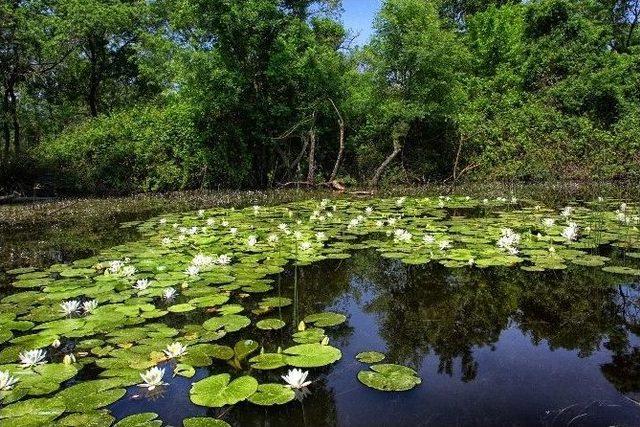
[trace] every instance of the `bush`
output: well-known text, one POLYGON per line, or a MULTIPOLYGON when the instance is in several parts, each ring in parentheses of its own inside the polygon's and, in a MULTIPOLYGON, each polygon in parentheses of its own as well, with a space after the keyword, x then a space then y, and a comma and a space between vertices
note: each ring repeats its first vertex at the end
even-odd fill
POLYGON ((45 167, 54 171, 58 187, 68 192, 120 193, 198 188, 207 186, 215 179, 219 179, 219 172, 212 173, 210 165, 220 165, 220 160, 215 157, 216 150, 207 146, 207 142, 197 128, 192 109, 184 105, 177 104, 166 107, 141 107, 88 121, 65 132, 57 138, 46 141, 37 150, 45 167))

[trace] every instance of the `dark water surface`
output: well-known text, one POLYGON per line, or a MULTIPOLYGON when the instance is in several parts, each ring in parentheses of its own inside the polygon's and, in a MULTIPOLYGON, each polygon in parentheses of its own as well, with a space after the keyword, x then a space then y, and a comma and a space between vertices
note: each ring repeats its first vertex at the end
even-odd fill
MULTIPOLYGON (((192 382, 227 369, 221 368, 200 369, 193 379, 166 378, 171 384, 155 396, 141 396, 139 387, 131 387, 127 397, 110 407, 117 418, 144 411, 156 411, 168 425, 181 425, 182 418, 201 415, 220 416, 231 424, 254 426, 405 426, 422 425, 445 426, 583 426, 640 426, 640 407, 634 400, 640 398, 640 314, 638 284, 617 282, 597 269, 578 267, 561 272, 530 273, 514 269, 448 269, 438 265, 409 266, 379 257, 375 252, 359 252, 347 261, 327 261, 307 267, 292 268, 280 277, 282 296, 294 297, 294 305, 282 310, 282 318, 294 325, 307 314, 321 310, 334 310, 348 314, 348 321, 342 326, 327 329, 333 345, 343 350, 343 359, 328 368, 311 370, 310 395, 282 407, 264 409, 245 402, 224 410, 210 410, 190 404, 188 391, 192 382), (387 353, 387 362, 407 365, 419 371, 423 383, 410 392, 384 393, 364 387, 357 381, 357 373, 368 366, 355 360, 356 353, 373 349, 387 353)), ((274 333, 273 340, 287 345, 289 331, 274 333)), ((277 374, 253 373, 261 379, 280 382, 277 374)))

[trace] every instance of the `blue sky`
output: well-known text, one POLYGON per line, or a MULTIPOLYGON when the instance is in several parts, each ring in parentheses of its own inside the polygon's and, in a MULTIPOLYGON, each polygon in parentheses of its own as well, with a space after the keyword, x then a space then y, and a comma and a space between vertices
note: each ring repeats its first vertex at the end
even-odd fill
POLYGON ((360 33, 360 36, 356 39, 356 43, 362 45, 368 40, 372 33, 372 25, 375 15, 381 4, 381 0, 344 0, 342 2, 344 11, 342 19, 346 28, 351 30, 355 34, 360 33))

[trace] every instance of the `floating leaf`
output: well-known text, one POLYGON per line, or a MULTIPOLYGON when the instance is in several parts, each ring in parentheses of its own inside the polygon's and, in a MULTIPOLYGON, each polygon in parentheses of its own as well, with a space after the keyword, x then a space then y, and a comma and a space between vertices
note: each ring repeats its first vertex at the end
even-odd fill
POLYGON ((183 420, 183 426, 186 427, 231 427, 228 423, 222 420, 208 417, 194 417, 192 418, 187 418, 183 420))
POLYGON ((422 382, 413 369, 399 365, 391 364, 380 364, 371 366, 371 370, 358 372, 358 380, 365 385, 372 388, 383 391, 406 391, 411 389, 422 382))
POLYGON ((346 317, 342 314, 331 312, 324 312, 306 316, 304 319, 304 323, 311 323, 318 327, 326 327, 335 326, 340 324, 346 321, 346 317))
POLYGON ((250 319, 246 316, 234 314, 229 314, 218 317, 214 317, 204 322, 203 327, 208 330, 212 330, 213 331, 223 329, 227 332, 234 332, 246 327, 251 323, 250 319))
POLYGON ((311 344, 303 344, 287 348, 284 352, 286 355, 286 361, 288 365, 296 367, 305 368, 318 367, 327 365, 339 360, 342 356, 342 352, 338 349, 330 346, 317 343, 311 344))
POLYGON ((162 421, 158 419, 158 415, 156 413, 149 412, 143 413, 135 414, 128 416, 116 423, 113 427, 159 427, 163 425, 162 421))
POLYGON ((291 401, 295 398, 295 392, 290 388, 280 384, 261 384, 253 395, 248 398, 249 401, 257 405, 265 406, 280 405, 285 404, 291 401))
POLYGON ((286 356, 281 353, 262 353, 250 359, 251 367, 255 369, 266 370, 270 370, 277 369, 283 367, 287 365, 286 356))
POLYGON ((193 384, 190 393, 191 401, 198 405, 210 407, 220 407, 237 403, 246 399, 257 391, 258 383, 252 376, 244 376, 236 379, 230 382, 230 375, 225 373, 206 378, 193 384))
POLYGON ((366 352, 360 352, 355 356, 357 360, 363 363, 371 364, 378 363, 385 359, 385 355, 382 353, 374 351, 368 351, 366 352))
POLYGON ((257 322, 256 325, 257 328, 263 330, 275 330, 283 328, 286 324, 285 322, 279 319, 273 318, 269 318, 271 319, 264 319, 257 322))

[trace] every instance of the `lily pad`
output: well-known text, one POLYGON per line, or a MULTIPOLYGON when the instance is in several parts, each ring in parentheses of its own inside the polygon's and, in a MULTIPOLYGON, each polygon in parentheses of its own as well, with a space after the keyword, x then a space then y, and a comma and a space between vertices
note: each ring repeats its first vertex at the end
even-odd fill
POLYGON ((319 367, 328 365, 335 362, 341 358, 342 354, 340 350, 331 346, 318 343, 314 343, 310 344, 303 344, 287 348, 284 352, 287 355, 285 359, 288 365, 301 368, 319 367))
POLYGON ((342 314, 338 313, 330 312, 324 312, 306 316, 304 319, 304 323, 314 324, 314 326, 322 328, 323 327, 329 327, 338 325, 344 323, 346 320, 346 316, 342 314))
POLYGON ((380 364, 371 366, 371 370, 361 371, 357 374, 360 382, 369 387, 382 391, 406 391, 411 389, 422 382, 413 369, 399 365, 391 364, 380 364))
POLYGON ((240 377, 232 381, 230 375, 225 373, 206 378, 193 384, 190 393, 191 401, 197 405, 209 407, 220 407, 235 404, 246 399, 257 391, 258 383, 255 378, 248 376, 240 377))
POLYGON ((285 404, 291 401, 295 398, 295 392, 290 388, 280 384, 261 384, 253 395, 248 398, 249 401, 257 405, 264 406, 280 405, 285 404))
POLYGON ((283 328, 286 324, 285 322, 279 319, 274 318, 270 318, 268 319, 264 319, 257 322, 256 325, 257 328, 263 330, 277 330, 283 328))
POLYGON ((375 351, 368 351, 359 353, 355 356, 357 360, 363 363, 371 364, 378 363, 383 360, 387 357, 382 353, 375 351))

